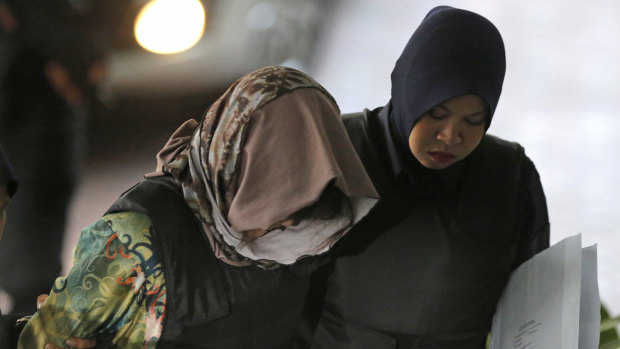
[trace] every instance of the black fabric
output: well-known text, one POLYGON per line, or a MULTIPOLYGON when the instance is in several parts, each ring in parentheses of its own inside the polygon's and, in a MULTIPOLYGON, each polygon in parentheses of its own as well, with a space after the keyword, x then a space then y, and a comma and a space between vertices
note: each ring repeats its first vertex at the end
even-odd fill
POLYGON ((8 349, 17 348, 17 344, 19 336, 22 330, 26 323, 25 321, 17 321, 23 316, 17 315, 4 315, 0 314, 0 348, 4 349, 8 349))
POLYGON ((13 171, 10 163, 3 149, 2 145, 0 145, 0 185, 6 185, 6 189, 9 196, 12 197, 17 189, 17 180, 13 171))
POLYGON ((339 245, 336 261, 324 273, 327 278, 322 317, 315 334, 315 348, 357 348, 359 335, 351 335, 352 331, 363 332, 374 338, 390 337, 395 343, 385 348, 483 348, 497 302, 509 275, 515 267, 549 245, 549 226, 544 196, 536 170, 519 145, 486 135, 476 150, 463 161, 462 174, 452 188, 439 195, 426 195, 410 185, 409 181, 393 172, 379 118, 381 109, 343 117, 351 139, 382 199, 378 205, 339 245))
POLYGON ((396 140, 401 147, 407 149, 409 135, 416 122, 424 113, 445 100, 465 94, 477 94, 488 104, 489 112, 488 128, 500 96, 505 72, 505 51, 501 36, 493 24, 485 18, 475 13, 446 6, 440 6, 430 11, 410 39, 396 64, 391 76, 392 82, 390 124, 396 140))
POLYGON ((179 189, 170 178, 155 178, 146 180, 127 192, 107 212, 134 211, 147 213, 152 221, 154 250, 159 252, 163 264, 167 290, 166 313, 163 332, 158 348, 252 348, 260 349, 289 348, 299 327, 304 302, 309 284, 308 275, 296 273, 287 268, 265 270, 255 266, 236 267, 225 264, 215 257, 193 214, 185 202, 179 189))

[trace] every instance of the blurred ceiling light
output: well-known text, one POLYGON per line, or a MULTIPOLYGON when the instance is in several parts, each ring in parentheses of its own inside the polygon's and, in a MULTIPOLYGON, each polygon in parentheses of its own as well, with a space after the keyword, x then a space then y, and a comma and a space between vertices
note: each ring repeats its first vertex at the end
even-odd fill
POLYGON ((139 44, 148 51, 161 54, 170 54, 184 51, 192 47, 199 41, 203 34, 205 25, 205 12, 202 3, 198 0, 152 0, 143 7, 137 16, 134 29, 135 36, 139 44))

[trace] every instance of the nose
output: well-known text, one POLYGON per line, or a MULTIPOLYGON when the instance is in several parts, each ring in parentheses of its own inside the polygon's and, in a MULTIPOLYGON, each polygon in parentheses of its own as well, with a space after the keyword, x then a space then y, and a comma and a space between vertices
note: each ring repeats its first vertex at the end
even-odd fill
POLYGON ((437 134, 437 138, 444 143, 449 146, 453 146, 462 143, 463 139, 462 131, 458 123, 450 120, 443 123, 437 134))

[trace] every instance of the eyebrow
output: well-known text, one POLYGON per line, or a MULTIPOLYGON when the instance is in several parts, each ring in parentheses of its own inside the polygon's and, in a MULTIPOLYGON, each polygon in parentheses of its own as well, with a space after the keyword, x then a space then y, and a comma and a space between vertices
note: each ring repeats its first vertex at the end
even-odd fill
POLYGON ((481 111, 479 112, 474 113, 472 114, 466 115, 463 117, 470 117, 482 115, 486 117, 488 115, 487 111, 481 111))
MULTIPOLYGON (((481 111, 466 115, 462 116, 464 117, 468 117, 477 116, 482 114, 488 114, 488 110, 484 109, 486 110, 481 110, 481 111)), ((436 106, 436 107, 440 107, 446 111, 450 113, 452 113, 452 111, 441 103, 436 106)), ((486 116, 488 115, 484 115, 486 116)))

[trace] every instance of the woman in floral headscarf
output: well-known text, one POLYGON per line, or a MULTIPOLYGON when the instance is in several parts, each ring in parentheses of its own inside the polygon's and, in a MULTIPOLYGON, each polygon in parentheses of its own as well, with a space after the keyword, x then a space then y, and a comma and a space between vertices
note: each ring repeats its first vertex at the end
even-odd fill
POLYGON ((158 168, 147 179, 124 194, 101 219, 83 231, 74 256, 74 266, 67 276, 57 280, 48 299, 29 323, 20 338, 20 348, 41 348, 45 342, 60 345, 70 336, 110 341, 122 348, 147 347, 285 348, 290 346, 300 321, 314 256, 322 255, 375 205, 377 194, 345 133, 334 99, 316 82, 301 72, 286 67, 267 67, 249 74, 237 81, 208 109, 200 123, 190 119, 178 129, 158 156, 158 168))

